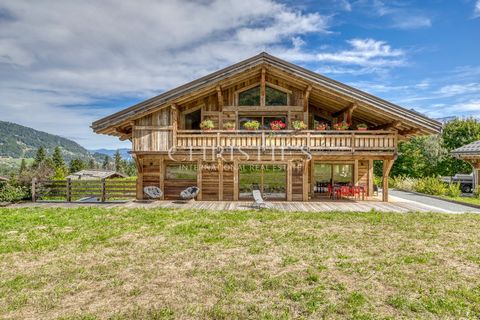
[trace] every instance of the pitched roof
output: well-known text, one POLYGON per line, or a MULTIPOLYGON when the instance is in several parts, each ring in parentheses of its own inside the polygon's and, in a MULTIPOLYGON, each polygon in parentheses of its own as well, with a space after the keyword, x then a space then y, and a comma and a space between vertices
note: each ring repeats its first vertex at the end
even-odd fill
POLYGON ((247 70, 251 69, 260 65, 265 65, 274 67, 291 74, 308 82, 339 93, 354 100, 370 105, 397 118, 414 123, 426 132, 433 133, 437 133, 441 131, 442 127, 441 123, 414 111, 406 109, 397 105, 324 76, 288 62, 263 52, 253 57, 235 64, 163 93, 157 96, 139 103, 135 105, 111 115, 94 122, 91 127, 96 133, 105 133, 109 129, 136 118, 154 111, 164 104, 170 103, 174 100, 188 93, 208 87, 217 84, 221 81, 247 70))
POLYGON ((111 177, 115 176, 122 177, 126 177, 126 175, 122 174, 122 173, 110 170, 96 170, 90 169, 92 170, 82 170, 67 176, 67 178, 74 179, 88 180, 93 179, 102 179, 111 177))
POLYGON ((463 154, 476 154, 480 155, 480 140, 479 140, 463 146, 452 151, 450 152, 453 154, 458 154, 456 155, 463 154))

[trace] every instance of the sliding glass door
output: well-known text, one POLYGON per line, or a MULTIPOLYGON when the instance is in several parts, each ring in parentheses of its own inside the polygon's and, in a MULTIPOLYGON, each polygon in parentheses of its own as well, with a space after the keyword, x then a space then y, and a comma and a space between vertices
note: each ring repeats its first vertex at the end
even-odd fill
POLYGON ((241 164, 239 167, 239 199, 253 199, 252 191, 256 189, 260 190, 265 197, 270 200, 286 200, 286 184, 287 176, 286 178, 287 170, 286 165, 280 164, 241 164))
POLYGON ((328 185, 353 185, 353 164, 340 164, 318 163, 314 163, 314 189, 315 193, 328 193, 328 185))

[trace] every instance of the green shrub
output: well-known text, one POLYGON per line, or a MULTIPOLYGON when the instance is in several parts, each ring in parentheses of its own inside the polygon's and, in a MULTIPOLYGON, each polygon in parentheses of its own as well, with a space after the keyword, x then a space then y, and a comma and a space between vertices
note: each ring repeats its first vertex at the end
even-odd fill
POLYGON ((446 184, 435 177, 427 177, 419 179, 418 179, 415 185, 415 191, 431 195, 443 195, 447 194, 447 188, 446 184))
POLYGON ((453 184, 448 185, 446 193, 447 196, 452 197, 460 197, 462 193, 461 189, 460 188, 460 184, 456 183, 451 183, 453 184))
POLYGON ((390 182, 390 186, 397 189, 405 191, 416 191, 415 187, 417 183, 417 179, 409 177, 403 176, 398 176, 396 177, 391 179, 390 182))
POLYGON ((473 192, 473 197, 479 199, 480 199, 480 186, 477 186, 475 190, 473 192))
POLYGON ((5 184, 2 186, 0 186, 0 202, 13 202, 21 200, 26 198, 28 195, 26 188, 22 187, 15 187, 9 184, 5 184))

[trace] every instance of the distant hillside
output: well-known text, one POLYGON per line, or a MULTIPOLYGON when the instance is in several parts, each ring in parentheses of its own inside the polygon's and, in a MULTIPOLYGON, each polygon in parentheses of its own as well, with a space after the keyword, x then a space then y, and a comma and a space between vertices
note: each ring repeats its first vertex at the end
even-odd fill
MULTIPOLYGON (((107 155, 111 157, 113 157, 117 150, 116 149, 97 149, 95 150, 90 150, 90 152, 96 154, 107 155)), ((131 158, 131 154, 128 152, 132 150, 128 148, 120 148, 118 150, 120 153, 123 159, 128 160, 132 159, 131 158)))
MULTIPOLYGON (((31 128, 8 122, 0 121, 0 157, 23 158, 34 158, 37 150, 40 146, 44 147, 50 156, 56 146, 60 146, 63 154, 67 162, 74 158, 78 158, 87 161, 93 157, 90 152, 77 143, 71 140, 55 135, 36 130, 31 128)), ((96 155, 95 157, 98 161, 101 157, 96 155)))

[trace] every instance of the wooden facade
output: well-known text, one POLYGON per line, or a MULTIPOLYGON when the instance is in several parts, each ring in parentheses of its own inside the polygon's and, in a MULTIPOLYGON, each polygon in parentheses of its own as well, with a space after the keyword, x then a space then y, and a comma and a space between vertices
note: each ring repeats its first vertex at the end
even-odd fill
MULTIPOLYGON (((397 155, 397 141, 411 135, 437 133, 441 128, 440 123, 355 89, 263 53, 252 58, 170 91, 94 123, 91 127, 98 133, 108 134, 132 141, 132 154, 138 166, 137 199, 143 199, 143 187, 150 185, 159 186, 164 192, 165 199, 177 199, 181 190, 189 186, 198 186, 201 191, 198 198, 204 200, 237 200, 248 195, 249 185, 254 184, 270 192, 273 198, 291 201, 306 201, 316 197, 322 185, 321 181, 340 181, 364 187, 368 196, 373 194, 373 161, 383 161, 384 176, 387 177, 397 155), (348 123, 352 129, 359 124, 367 124, 368 131, 353 130, 337 131, 316 131, 315 124, 318 120, 329 124, 348 123), (255 131, 245 130, 242 125, 248 120, 259 121, 263 128, 255 131), (279 119, 287 125, 285 130, 273 131, 267 126, 270 122, 279 119), (202 131, 197 125, 206 118, 214 123, 214 130, 202 131), (293 121, 302 121, 309 127, 305 130, 293 130, 293 121), (226 123, 234 126, 235 130, 223 130, 226 123)), ((383 179, 383 200, 388 202, 388 183, 383 179)))

